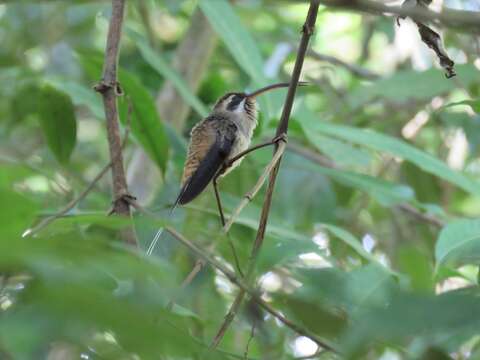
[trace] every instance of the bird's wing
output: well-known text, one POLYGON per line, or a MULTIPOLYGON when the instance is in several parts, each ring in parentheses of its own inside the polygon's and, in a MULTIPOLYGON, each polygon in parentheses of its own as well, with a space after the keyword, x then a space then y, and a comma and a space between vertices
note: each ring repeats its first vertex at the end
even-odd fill
POLYGON ((191 201, 202 192, 215 175, 218 172, 230 153, 235 140, 237 128, 233 122, 226 118, 215 116, 208 117, 194 127, 191 133, 191 138, 186 162, 182 179, 182 188, 175 204, 185 204, 191 201))

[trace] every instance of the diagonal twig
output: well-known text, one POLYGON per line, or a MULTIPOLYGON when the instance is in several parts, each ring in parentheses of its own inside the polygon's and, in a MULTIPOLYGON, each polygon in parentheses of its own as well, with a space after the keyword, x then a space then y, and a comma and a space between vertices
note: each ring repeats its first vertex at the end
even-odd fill
MULTIPOLYGON (((290 84, 276 134, 277 137, 288 133, 289 120, 298 84, 310 37, 313 33, 317 16, 319 5, 319 0, 311 0, 305 23, 303 27, 301 41, 299 46, 290 84)), ((263 207, 255 241, 252 248, 248 265, 246 277, 247 285, 252 281, 258 256, 263 243, 270 210, 274 187, 279 169, 281 156, 270 174, 268 186, 266 193, 263 207)), ((239 309, 246 294, 245 288, 240 290, 235 299, 220 328, 211 343, 210 349, 215 349, 221 341, 239 309)), ((276 146, 275 153, 277 153, 279 146, 276 146)))
POLYGON ((266 166, 263 172, 252 189, 247 192, 240 203, 235 209, 226 223, 223 228, 223 230, 226 234, 228 232, 238 216, 247 204, 251 202, 258 192, 261 189, 267 178, 282 156, 285 150, 286 144, 282 141, 269 164, 266 166))

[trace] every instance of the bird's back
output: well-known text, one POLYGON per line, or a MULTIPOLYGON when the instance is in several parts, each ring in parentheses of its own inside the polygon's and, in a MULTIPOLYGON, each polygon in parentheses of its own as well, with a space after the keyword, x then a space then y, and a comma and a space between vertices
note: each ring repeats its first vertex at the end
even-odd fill
POLYGON ((228 158, 236 138, 237 130, 237 126, 229 117, 222 114, 212 114, 200 122, 192 129, 190 141, 182 178, 182 188, 177 203, 184 204, 192 200, 204 189, 220 169, 228 158))

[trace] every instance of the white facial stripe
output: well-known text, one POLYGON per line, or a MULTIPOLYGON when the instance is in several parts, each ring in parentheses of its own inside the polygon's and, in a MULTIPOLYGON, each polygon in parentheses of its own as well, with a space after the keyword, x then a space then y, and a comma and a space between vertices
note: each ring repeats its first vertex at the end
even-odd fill
POLYGON ((245 97, 236 108, 234 111, 236 113, 243 113, 244 111, 244 106, 246 99, 245 97))

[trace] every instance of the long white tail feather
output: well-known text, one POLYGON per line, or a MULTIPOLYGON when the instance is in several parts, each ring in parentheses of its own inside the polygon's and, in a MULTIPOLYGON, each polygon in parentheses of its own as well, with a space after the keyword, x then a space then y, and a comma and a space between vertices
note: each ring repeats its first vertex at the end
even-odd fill
MULTIPOLYGON (((150 243, 146 253, 147 256, 151 256, 157 244, 159 239, 163 233, 165 227, 160 227, 162 228, 159 228, 154 237, 150 243)), ((177 207, 180 199, 183 194, 188 187, 189 183, 187 183, 183 188, 177 198, 172 208, 169 213, 168 218, 169 222, 171 219, 171 217, 174 211, 177 207)))

